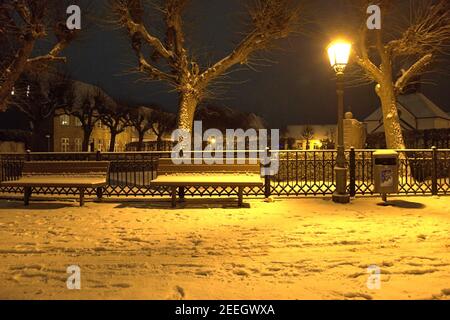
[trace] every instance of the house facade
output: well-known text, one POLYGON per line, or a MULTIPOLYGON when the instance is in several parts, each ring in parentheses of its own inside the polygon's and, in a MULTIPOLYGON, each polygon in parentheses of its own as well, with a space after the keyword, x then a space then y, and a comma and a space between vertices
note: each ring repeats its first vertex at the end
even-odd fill
MULTIPOLYGON (((50 135, 49 139, 51 139, 54 152, 81 152, 84 134, 79 119, 73 116, 65 114, 57 114, 53 119, 53 135, 50 135)), ((99 120, 95 125, 90 138, 89 151, 109 151, 110 141, 111 137, 109 129, 99 120)), ((125 151, 127 145, 133 141, 133 136, 134 130, 129 127, 124 132, 117 135, 114 151, 117 152, 121 152, 125 151)))

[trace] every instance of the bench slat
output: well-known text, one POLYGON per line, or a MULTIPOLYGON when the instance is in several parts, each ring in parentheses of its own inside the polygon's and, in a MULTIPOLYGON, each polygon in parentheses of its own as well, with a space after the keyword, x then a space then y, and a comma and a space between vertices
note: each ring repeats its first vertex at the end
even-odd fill
POLYGON ((176 172, 185 173, 206 173, 210 172, 211 173, 218 172, 241 173, 259 173, 261 169, 259 165, 208 165, 202 164, 204 165, 191 165, 169 166, 167 165, 159 166, 158 173, 162 174, 169 173, 178 173, 176 172))

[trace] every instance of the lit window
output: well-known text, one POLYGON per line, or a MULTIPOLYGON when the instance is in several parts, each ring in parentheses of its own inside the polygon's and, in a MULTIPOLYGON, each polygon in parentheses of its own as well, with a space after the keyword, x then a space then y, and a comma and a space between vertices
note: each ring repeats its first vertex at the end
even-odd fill
POLYGON ((69 150, 69 138, 62 138, 61 141, 61 152, 68 152, 69 150))
POLYGON ((61 126, 69 126, 70 124, 70 119, 69 115, 65 115, 65 114, 60 116, 60 122, 61 126))
POLYGON ((82 150, 82 140, 80 138, 76 138, 75 141, 75 152, 81 152, 82 150))
POLYGON ((102 121, 97 121, 96 126, 98 127, 96 128, 103 129, 103 126, 102 121))

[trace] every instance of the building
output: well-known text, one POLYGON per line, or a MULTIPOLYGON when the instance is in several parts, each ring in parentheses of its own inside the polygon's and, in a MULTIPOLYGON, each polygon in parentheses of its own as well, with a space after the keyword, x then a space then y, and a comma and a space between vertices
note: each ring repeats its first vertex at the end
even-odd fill
MULTIPOLYGON (((81 124, 78 118, 62 113, 58 113, 53 120, 53 135, 49 135, 48 139, 51 139, 54 152, 82 152, 83 135, 84 136, 81 124)), ((99 121, 97 121, 90 138, 89 151, 109 151, 110 141, 111 136, 108 128, 99 121)), ((115 149, 116 152, 121 152, 125 151, 127 145, 133 141, 134 137, 134 132, 133 128, 129 127, 122 133, 118 134, 116 138, 115 149)))
MULTIPOLYGON (((450 118, 449 114, 445 112, 424 95, 419 92, 399 96, 397 104, 401 125, 404 131, 412 131, 438 129, 450 129, 450 118)), ((368 134, 380 133, 384 132, 383 117, 382 109, 380 107, 363 121, 366 123, 368 134)))

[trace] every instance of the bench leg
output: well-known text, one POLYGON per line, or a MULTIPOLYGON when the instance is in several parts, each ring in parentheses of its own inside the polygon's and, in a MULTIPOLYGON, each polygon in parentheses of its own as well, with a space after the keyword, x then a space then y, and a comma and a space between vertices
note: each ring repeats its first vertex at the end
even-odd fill
POLYGON ((24 205, 27 206, 29 205, 30 198, 32 193, 32 188, 30 187, 25 187, 24 190, 24 205))
POLYGON ((82 207, 84 206, 84 194, 85 190, 84 188, 80 188, 79 190, 80 194, 79 203, 81 208, 82 207))
POLYGON ((96 195, 99 201, 100 200, 103 198, 103 187, 100 187, 96 189, 96 195))
POLYGON ((172 187, 171 192, 171 202, 172 208, 176 208, 177 193, 177 189, 176 187, 172 187))
POLYGON ((184 202, 185 200, 185 187, 179 187, 179 196, 180 202, 184 202))
POLYGON ((243 187, 238 187, 238 205, 239 207, 243 207, 243 187))

